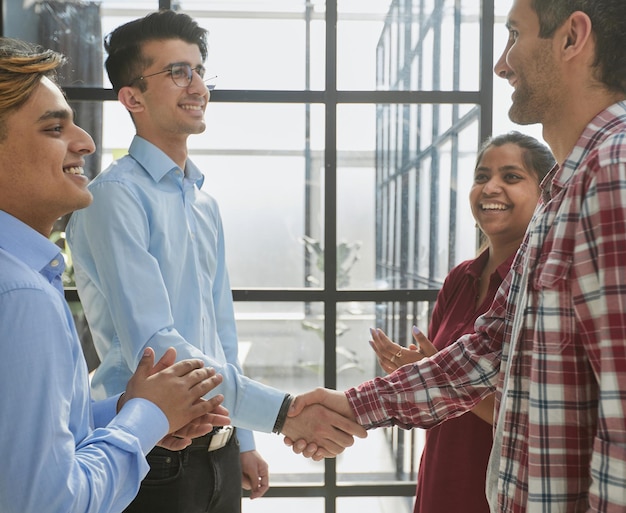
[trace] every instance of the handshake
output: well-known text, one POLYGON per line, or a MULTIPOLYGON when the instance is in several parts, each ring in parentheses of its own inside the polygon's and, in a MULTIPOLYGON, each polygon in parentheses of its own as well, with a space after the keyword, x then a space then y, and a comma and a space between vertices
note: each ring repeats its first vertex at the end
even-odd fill
MULTIPOLYGON (((153 349, 147 349, 135 373, 128 383, 126 391, 118 400, 118 411, 132 398, 148 399, 159 407, 167 417, 170 425, 170 433, 158 443, 166 449, 177 451, 191 444, 192 439, 208 433, 216 426, 224 426, 230 424, 227 410, 222 406, 223 396, 218 395, 206 401, 203 396, 222 382, 222 377, 212 369, 206 368, 201 360, 185 360, 175 363, 176 351, 171 347, 155 365, 153 349)), ((285 437, 286 445, 291 446, 294 452, 318 460, 335 456, 354 443, 354 437, 365 438, 367 434, 365 429, 355 422, 355 417, 344 394, 340 392, 319 388, 292 399, 281 432, 285 437)))
POLYGON ((367 434, 366 430, 355 421, 355 416, 344 393, 323 388, 318 388, 310 392, 297 396, 292 402, 281 433, 285 436, 285 444, 291 447, 296 454, 300 454, 318 461, 324 458, 334 457, 348 447, 354 444, 354 437, 365 438, 367 434))

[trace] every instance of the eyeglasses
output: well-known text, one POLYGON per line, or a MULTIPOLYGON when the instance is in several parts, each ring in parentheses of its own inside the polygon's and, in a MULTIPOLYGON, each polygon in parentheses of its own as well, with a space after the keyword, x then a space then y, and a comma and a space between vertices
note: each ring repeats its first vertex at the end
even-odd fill
POLYGON ((131 85, 138 80, 143 80, 150 77, 165 73, 169 73, 171 78, 175 85, 182 88, 186 88, 191 84, 193 77, 193 72, 195 71, 205 83, 209 91, 215 90, 215 85, 212 81, 218 77, 216 76, 211 77, 208 79, 204 80, 204 77, 206 70, 203 65, 199 65, 193 68, 187 63, 174 63, 167 69, 147 75, 140 76, 134 79, 130 82, 131 85))

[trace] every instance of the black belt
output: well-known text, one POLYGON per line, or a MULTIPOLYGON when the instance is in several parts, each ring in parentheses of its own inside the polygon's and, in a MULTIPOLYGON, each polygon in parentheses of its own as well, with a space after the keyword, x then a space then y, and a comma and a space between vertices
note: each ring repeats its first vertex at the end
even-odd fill
POLYGON ((196 447, 206 447, 208 452, 211 452, 222 448, 227 445, 235 433, 235 427, 228 425, 230 426, 218 427, 214 428, 211 432, 201 437, 193 439, 191 446, 196 447))

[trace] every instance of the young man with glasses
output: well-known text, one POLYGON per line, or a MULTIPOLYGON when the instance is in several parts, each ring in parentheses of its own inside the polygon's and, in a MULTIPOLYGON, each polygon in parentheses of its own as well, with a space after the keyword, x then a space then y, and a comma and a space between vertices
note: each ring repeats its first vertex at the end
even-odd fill
POLYGON ((234 426, 238 427, 236 434, 220 432, 197 440, 181 454, 157 449, 148 457, 154 465, 138 496, 127 512, 145 511, 235 513, 241 510, 241 488, 251 489, 251 498, 261 497, 269 487, 268 466, 255 449, 251 430, 282 432, 318 442, 331 457, 353 442, 353 435, 365 436, 362 427, 325 408, 308 409, 300 416, 285 420, 291 396, 244 377, 237 359, 237 339, 231 291, 225 262, 224 233, 216 201, 206 193, 203 173, 188 159, 187 138, 205 130, 204 113, 211 94, 203 80, 207 52, 206 31, 187 15, 163 10, 118 27, 106 38, 107 72, 119 99, 132 117, 137 133, 126 156, 110 166, 90 184, 94 205, 72 218, 67 230, 75 266, 77 285, 101 361, 93 381, 94 392, 103 397, 116 393, 135 367, 144 346, 151 345, 157 352, 173 345, 181 356, 202 358, 225 376, 221 389, 234 426))
POLYGON ((139 356, 137 370, 116 395, 105 401, 90 401, 88 373, 73 319, 64 297, 61 277, 66 265, 58 247, 48 239, 55 221, 74 210, 87 207, 92 200, 83 171, 84 159, 95 150, 92 138, 74 123, 73 114, 56 81, 56 71, 65 61, 61 54, 12 39, 0 38, 0 317, 2 357, 0 361, 0 411, 2 415, 0 450, 4 468, 0 475, 0 510, 4 513, 114 513, 122 511, 134 497, 148 469, 144 456, 157 442, 178 450, 191 443, 190 437, 202 435, 216 425, 228 425, 227 412, 219 407, 220 396, 206 402, 200 399, 222 380, 200 360, 188 360, 172 365, 176 354, 171 348, 154 367, 154 351, 145 348, 139 356))

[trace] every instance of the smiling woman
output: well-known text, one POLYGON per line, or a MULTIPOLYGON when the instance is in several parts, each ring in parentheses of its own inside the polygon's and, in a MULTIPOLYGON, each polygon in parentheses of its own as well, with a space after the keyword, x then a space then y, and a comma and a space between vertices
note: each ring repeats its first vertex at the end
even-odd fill
POLYGON ((517 133, 512 133, 490 140, 480 153, 474 175, 474 182, 470 191, 470 206, 476 223, 493 247, 517 249, 536 206, 539 195, 539 184, 551 165, 533 166, 533 161, 525 157, 528 150, 519 144, 529 145, 530 138, 517 133))
MULTIPOLYGON (((486 240, 478 258, 463 262, 450 271, 437 298, 428 332, 431 342, 416 328, 412 331, 416 342, 409 350, 394 343, 380 330, 372 330, 372 345, 384 370, 391 372, 408 363, 419 361, 425 356, 431 356, 466 333, 471 333, 476 319, 488 309, 519 247, 540 195, 539 183, 555 164, 549 149, 533 138, 517 132, 510 132, 486 141, 478 152, 474 174, 474 180, 469 196, 472 213, 486 240)), ((493 395, 484 399, 466 414, 429 429, 419 469, 415 513, 448 513, 452 511, 463 511, 467 513, 487 513, 489 509, 485 495, 485 473, 492 442, 492 429, 494 400, 493 395), (453 483, 456 494, 447 493, 453 483)))

